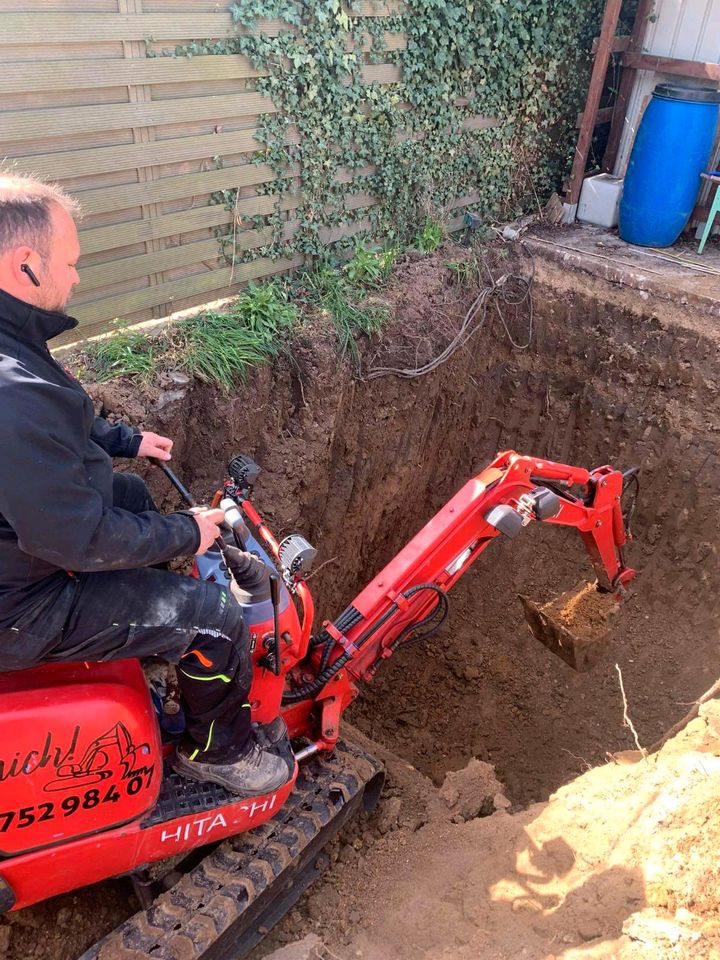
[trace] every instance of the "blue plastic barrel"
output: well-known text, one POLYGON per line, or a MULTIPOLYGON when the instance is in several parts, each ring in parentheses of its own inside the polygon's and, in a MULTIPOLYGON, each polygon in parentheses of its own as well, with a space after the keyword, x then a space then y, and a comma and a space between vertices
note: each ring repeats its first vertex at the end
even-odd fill
POLYGON ((625 179, 619 214, 619 232, 622 239, 636 245, 664 247, 672 245, 676 241, 691 215, 701 184, 700 174, 706 169, 715 136, 720 108, 720 91, 708 88, 683 86, 665 82, 656 87, 642 119, 632 151, 625 179))

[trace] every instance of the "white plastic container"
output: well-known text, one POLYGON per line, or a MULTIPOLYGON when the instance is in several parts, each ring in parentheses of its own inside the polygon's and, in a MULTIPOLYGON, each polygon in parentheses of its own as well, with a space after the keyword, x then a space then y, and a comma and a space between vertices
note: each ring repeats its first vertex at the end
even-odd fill
POLYGON ((584 179, 577 210, 577 219, 582 222, 610 228, 618 225, 620 200, 623 186, 623 179, 614 177, 604 173, 584 179))

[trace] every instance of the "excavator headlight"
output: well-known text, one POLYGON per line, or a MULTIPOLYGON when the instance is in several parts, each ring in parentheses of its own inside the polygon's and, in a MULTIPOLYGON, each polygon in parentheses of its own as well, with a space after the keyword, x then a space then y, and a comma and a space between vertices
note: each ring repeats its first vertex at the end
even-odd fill
POLYGON ((545 487, 538 487, 528 496, 532 499, 533 511, 536 520, 542 521, 554 518, 560 513, 560 499, 557 494, 545 487))
POLYGON ((483 519, 489 524, 500 532, 512 539, 518 534, 524 525, 523 518, 513 507, 508 504, 498 504, 490 509, 483 519))
POLYGON ((279 557, 282 567, 290 577, 303 576, 307 575, 311 570, 317 551, 305 538, 298 534, 294 534, 285 538, 279 545, 279 557))

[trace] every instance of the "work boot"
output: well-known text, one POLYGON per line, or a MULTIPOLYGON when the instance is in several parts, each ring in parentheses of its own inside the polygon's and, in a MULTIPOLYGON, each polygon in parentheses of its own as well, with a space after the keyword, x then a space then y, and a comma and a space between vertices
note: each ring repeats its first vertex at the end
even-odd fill
POLYGON ((248 750, 239 758, 233 762, 225 763, 210 763, 190 759, 181 747, 177 751, 173 763, 174 770, 183 776, 203 782, 214 782, 224 787, 231 792, 244 796, 254 796, 266 794, 276 790, 288 782, 292 774, 284 760, 274 754, 263 749, 253 740, 248 750))
POLYGON ((263 748, 274 747, 286 740, 288 733, 286 725, 282 717, 280 715, 270 722, 253 724, 256 734, 257 740, 263 748))

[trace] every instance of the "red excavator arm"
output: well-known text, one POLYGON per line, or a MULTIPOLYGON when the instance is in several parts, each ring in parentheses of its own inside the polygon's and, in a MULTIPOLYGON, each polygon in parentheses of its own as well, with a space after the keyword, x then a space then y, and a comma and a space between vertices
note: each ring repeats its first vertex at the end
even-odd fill
POLYGON ((371 680, 379 664, 405 642, 435 630, 447 613, 447 592, 499 534, 513 537, 534 520, 577 528, 588 551, 601 591, 611 592, 618 601, 635 573, 624 563, 623 548, 628 538, 620 500, 625 484, 636 476, 636 469, 624 474, 605 465, 592 471, 508 452, 501 453, 489 467, 469 481, 355 598, 352 603, 334 623, 324 622, 322 632, 311 641, 312 680, 307 681, 307 668, 297 674, 283 701, 288 707, 311 699, 322 702, 322 738, 316 746, 329 749, 337 739, 339 715, 357 693, 353 680, 371 680))

